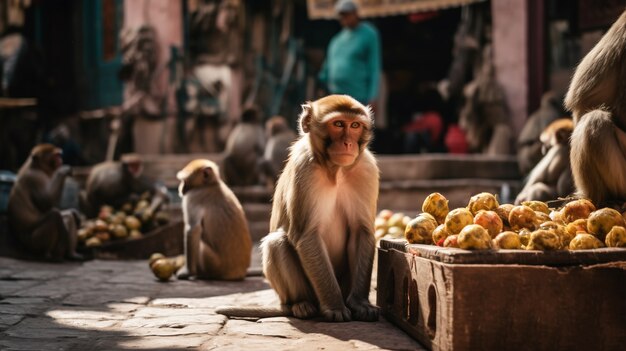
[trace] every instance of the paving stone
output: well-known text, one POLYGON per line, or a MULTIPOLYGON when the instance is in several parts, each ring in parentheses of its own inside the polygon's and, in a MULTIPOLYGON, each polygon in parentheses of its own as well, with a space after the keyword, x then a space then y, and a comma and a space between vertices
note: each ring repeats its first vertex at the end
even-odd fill
POLYGON ((41 283, 40 281, 26 280, 0 280, 0 297, 18 296, 16 294, 17 292, 31 287, 36 285, 40 285, 41 283))
POLYGON ((113 302, 123 302, 139 304, 145 304, 150 300, 150 296, 135 296, 130 292, 123 292, 109 291, 95 292, 91 291, 91 292, 72 294, 63 300, 63 305, 86 306, 98 306, 113 302))
POLYGON ((172 316, 209 316, 221 322, 227 317, 215 314, 214 309, 192 308, 188 308, 182 305, 169 305, 169 308, 161 307, 143 307, 138 309, 133 315, 134 317, 141 318, 156 318, 172 316))
POLYGON ((221 326, 225 324, 227 319, 225 316, 217 315, 182 315, 180 316, 170 316, 158 318, 134 318, 125 320, 121 324, 122 328, 179 328, 192 325, 202 325, 215 324, 221 326))
POLYGON ((130 328, 124 328, 124 332, 135 336, 184 336, 194 334, 216 335, 221 330, 222 326, 218 324, 198 324, 179 327, 152 327, 130 328))
POLYGON ((28 318, 23 320, 18 324, 3 332, 8 336, 27 339, 45 339, 68 338, 87 338, 93 335, 94 331, 79 329, 74 327, 64 326, 49 318, 28 318))
POLYGON ((76 339, 31 339, 26 341, 22 338, 19 338, 2 336, 0 339, 0 350, 7 351, 23 351, 46 350, 61 350, 65 351, 70 350, 86 350, 91 349, 87 346, 89 342, 88 339, 82 342, 76 339), (86 347, 79 348, 84 345, 86 347))
POLYGON ((24 317, 26 315, 22 314, 17 314, 13 313, 9 314, 10 313, 4 313, 0 312, 0 324, 2 325, 11 326, 16 324, 21 321, 24 317))
POLYGON ((121 313, 117 313, 104 311, 94 310, 89 310, 74 308, 65 306, 58 308, 54 308, 44 313, 48 316, 56 320, 65 319, 78 319, 82 320, 86 319, 103 321, 112 320, 123 320, 127 318, 126 314, 121 313))
POLYGON ((158 350, 169 350, 192 349, 196 349, 211 339, 211 335, 184 335, 184 337, 152 336, 146 336, 138 338, 120 338, 113 340, 107 340, 97 344, 98 349, 135 349, 158 350))

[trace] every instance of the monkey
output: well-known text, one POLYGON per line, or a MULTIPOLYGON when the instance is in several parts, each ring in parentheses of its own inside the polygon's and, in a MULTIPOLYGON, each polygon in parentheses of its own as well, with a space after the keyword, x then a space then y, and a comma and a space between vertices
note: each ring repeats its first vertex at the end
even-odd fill
POLYGON ((244 279, 251 260, 251 250, 252 244, 248 226, 242 206, 234 194, 219 176, 219 168, 214 162, 203 159, 197 159, 192 161, 176 174, 179 181, 179 194, 182 198, 182 206, 184 222, 184 248, 186 260, 185 266, 178 272, 177 277, 181 279, 200 278, 205 279, 238 280, 244 279))
POLYGON ((273 189, 274 185, 278 179, 279 174, 281 173, 289 154, 289 147, 295 140, 297 136, 294 131, 290 129, 285 118, 281 116, 274 116, 267 121, 265 125, 265 129, 267 141, 261 165, 261 172, 265 179, 269 189, 273 189))
POLYGON ((77 240, 77 229, 80 223, 80 219, 77 212, 73 210, 62 211, 58 209, 65 179, 71 172, 71 166, 63 165, 62 150, 50 144, 39 144, 33 148, 29 156, 18 172, 16 181, 9 195, 8 204, 8 219, 10 228, 13 233, 28 252, 42 257, 47 260, 60 261, 64 259, 77 260, 84 260, 83 256, 75 252, 77 240))
POLYGON ((227 140, 224 152, 223 167, 225 182, 230 186, 239 186, 254 185, 258 184, 260 172, 259 167, 259 161, 262 157, 265 144, 265 140, 263 128, 260 122, 260 111, 255 107, 247 107, 242 114, 240 122, 232 131, 227 140))
POLYGON ((167 188, 158 182, 153 181, 143 175, 143 162, 139 155, 133 154, 123 155, 119 162, 115 161, 110 161, 101 163, 93 167, 87 179, 85 192, 81 195, 81 205, 84 212, 91 217, 96 215, 102 205, 108 205, 119 208, 133 197, 146 192, 150 192, 152 197, 150 206, 145 210, 151 213, 155 213, 161 206, 169 201, 167 188))
POLYGON ((348 95, 331 95, 303 105, 299 120, 299 139, 291 146, 289 158, 275 188, 270 223, 270 233, 261 240, 263 273, 280 298, 281 308, 219 308, 216 312, 230 316, 244 316, 265 317, 275 315, 285 315, 300 318, 322 317, 326 320, 338 322, 354 320, 373 321, 378 320, 379 310, 368 301, 375 246, 374 230, 373 226, 377 204, 379 184, 379 171, 375 157, 367 148, 373 134, 372 110, 348 95))
POLYGON ((540 136, 544 156, 532 170, 524 187, 517 197, 514 203, 519 204, 525 201, 532 200, 547 201, 572 194, 575 191, 569 157, 570 151, 569 139, 574 128, 572 119, 562 118, 550 123, 540 136))
POLYGON ((575 126, 571 139, 571 152, 570 157, 574 181, 579 195, 601 205, 613 202, 623 202, 626 198, 626 161, 624 152, 626 148, 626 11, 624 11, 591 51, 579 63, 571 80, 565 100, 565 107, 572 112, 575 126))

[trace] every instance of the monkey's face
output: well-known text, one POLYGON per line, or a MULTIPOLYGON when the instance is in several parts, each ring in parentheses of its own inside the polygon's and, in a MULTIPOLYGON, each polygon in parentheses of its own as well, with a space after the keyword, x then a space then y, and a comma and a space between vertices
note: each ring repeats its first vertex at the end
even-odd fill
POLYGON ((51 173, 58 169, 63 164, 62 155, 62 150, 50 144, 43 144, 35 147, 31 153, 32 161, 34 166, 41 169, 47 173, 51 173))
POLYGON ((336 165, 343 167, 353 165, 360 152, 360 142, 364 129, 363 123, 358 119, 352 116, 340 116, 331 120, 326 123, 328 135, 327 144, 327 152, 331 162, 336 165))

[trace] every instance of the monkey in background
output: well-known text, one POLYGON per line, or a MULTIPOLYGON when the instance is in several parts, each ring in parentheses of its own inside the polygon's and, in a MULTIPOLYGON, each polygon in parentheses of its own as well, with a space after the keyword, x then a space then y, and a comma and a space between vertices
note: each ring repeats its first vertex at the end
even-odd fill
POLYGON ((306 318, 321 316, 326 320, 339 322, 352 320, 373 321, 378 320, 379 310, 368 301, 375 246, 374 225, 379 185, 379 170, 374 156, 367 148, 373 134, 371 110, 347 95, 331 95, 303 105, 299 121, 300 137, 292 146, 290 156, 276 186, 270 222, 270 233, 262 240, 263 272, 280 299, 281 308, 221 308, 216 311, 229 316, 244 316, 263 317, 285 315, 306 318))
POLYGON ((182 198, 182 207, 185 226, 184 231, 184 245, 186 264, 178 273, 178 279, 198 278, 228 280, 239 280, 244 279, 251 260, 251 250, 252 244, 247 222, 243 209, 237 198, 224 182, 220 179, 218 166, 213 162, 208 160, 198 159, 191 162, 176 174, 180 181, 179 194, 182 198))
POLYGON ((168 193, 166 187, 149 179, 143 175, 143 163, 139 155, 133 154, 123 155, 120 162, 110 161, 101 163, 93 167, 87 179, 85 192, 81 198, 81 206, 84 212, 90 217, 96 216, 102 205, 109 205, 119 209, 125 203, 129 201, 130 197, 147 192, 150 192, 152 196, 151 205, 145 210, 151 213, 155 213, 163 204, 169 201, 168 193))
POLYGON ((62 153, 60 149, 50 144, 40 144, 33 148, 30 155, 18 172, 16 181, 9 196, 8 205, 8 215, 9 226, 20 242, 31 253, 43 256, 43 258, 58 261, 64 259, 81 260, 84 258, 75 252, 77 240, 77 229, 79 225, 79 218, 76 211, 70 210, 62 211, 58 209, 65 180, 71 171, 70 167, 62 164, 62 153))
POLYGON ((259 183, 259 161, 262 157, 265 145, 265 138, 263 129, 261 122, 260 111, 254 107, 250 107, 245 109, 242 115, 240 123, 233 129, 227 140, 224 152, 225 156, 223 160, 223 173, 225 182, 230 186, 238 186, 255 185, 259 183))
POLYGON ((575 126, 571 139, 571 166, 576 187, 580 195, 600 205, 610 202, 623 202, 626 198, 626 158, 624 152, 626 148, 626 10, 621 15, 596 45, 579 64, 571 81, 565 100, 565 107, 572 112, 575 126))
POLYGON ((278 177, 282 171, 289 154, 289 147, 295 140, 297 136, 295 132, 290 128, 285 118, 281 116, 274 116, 267 121, 265 125, 265 129, 267 140, 263 157, 261 164, 261 171, 269 188, 273 189, 278 177))
POLYGON ((565 118, 563 119, 558 119, 550 124, 540 135, 544 156, 532 170, 524 187, 515 200, 516 204, 531 200, 547 201, 572 194, 575 190, 569 158, 570 150, 569 140, 573 130, 573 120, 565 118))

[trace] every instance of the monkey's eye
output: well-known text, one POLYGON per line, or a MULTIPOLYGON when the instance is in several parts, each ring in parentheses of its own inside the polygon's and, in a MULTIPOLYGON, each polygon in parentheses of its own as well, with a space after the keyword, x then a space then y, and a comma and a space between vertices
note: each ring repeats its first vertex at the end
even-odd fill
POLYGON ((342 121, 338 120, 333 122, 333 126, 341 128, 345 127, 344 126, 344 122, 342 121))
POLYGON ((358 128, 362 125, 358 122, 352 122, 350 126, 352 128, 358 128))

